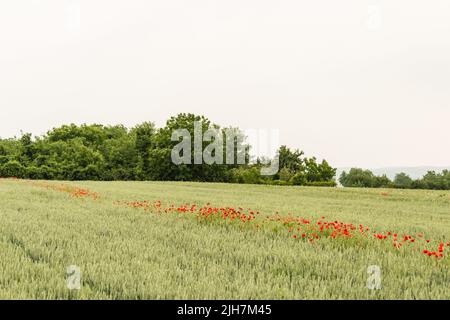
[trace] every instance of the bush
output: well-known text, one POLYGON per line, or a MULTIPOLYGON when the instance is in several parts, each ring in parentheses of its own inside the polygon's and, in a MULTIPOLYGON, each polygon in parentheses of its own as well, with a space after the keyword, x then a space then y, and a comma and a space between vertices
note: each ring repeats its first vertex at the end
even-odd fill
POLYGON ((8 156, 4 155, 0 155, 0 166, 1 166, 7 163, 9 160, 8 156))
POLYGON ((343 172, 342 173, 339 179, 340 183, 345 187, 374 187, 374 181, 375 177, 373 173, 369 170, 365 170, 358 168, 351 168, 349 173, 343 172))
POLYGON ((253 184, 257 184, 261 183, 261 179, 260 172, 257 168, 251 167, 253 168, 246 168, 240 167, 242 168, 236 168, 231 170, 231 181, 235 183, 253 184))
POLYGON ((279 172, 279 180, 287 182, 288 181, 292 178, 294 174, 287 168, 282 168, 279 172))
POLYGON ((18 161, 12 160, 13 161, 9 161, 2 166, 0 168, 0 176, 3 177, 11 177, 24 178, 25 176, 25 168, 18 161))
POLYGON ((345 187, 361 187, 372 188, 391 187, 393 186, 392 182, 386 175, 378 176, 374 175, 370 170, 365 170, 358 168, 352 168, 348 173, 344 171, 339 178, 339 182, 345 187))
POLYGON ((336 181, 332 180, 329 181, 320 181, 306 182, 306 186, 324 187, 336 187, 337 185, 336 181))
POLYGON ((43 179, 47 179, 45 178, 43 170, 39 167, 34 166, 30 166, 26 168, 26 172, 25 174, 27 178, 32 179, 38 179, 36 180, 43 179))
POLYGON ((291 183, 287 181, 283 180, 273 180, 268 184, 282 186, 291 185, 291 183))
POLYGON ((402 189, 410 188, 412 187, 413 181, 408 175, 402 172, 396 175, 393 183, 395 188, 404 188, 402 189))
POLYGON ((374 176, 372 183, 372 187, 379 188, 389 188, 393 186, 393 184, 391 180, 385 175, 381 175, 383 176, 374 176))
POLYGON ((291 178, 290 183, 293 185, 306 185, 307 181, 306 176, 303 172, 298 172, 300 173, 297 173, 291 178))

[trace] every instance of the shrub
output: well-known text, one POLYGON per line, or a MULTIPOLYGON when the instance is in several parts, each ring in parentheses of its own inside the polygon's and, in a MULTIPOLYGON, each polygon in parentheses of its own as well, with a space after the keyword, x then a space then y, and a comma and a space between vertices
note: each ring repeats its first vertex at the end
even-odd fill
POLYGON ((406 174, 402 172, 396 175, 394 181, 394 186, 397 188, 411 188, 413 183, 413 180, 406 174))
POLYGON ((287 168, 282 168, 279 172, 279 180, 287 182, 288 181, 292 178, 294 174, 287 168))
POLYGON ((290 183, 293 185, 305 185, 307 182, 306 175, 302 172, 298 172, 291 178, 290 183))
POLYGON ((5 177, 11 177, 24 178, 25 176, 25 168, 18 161, 12 160, 13 161, 9 161, 2 166, 0 168, 0 176, 5 177))
POLYGON ((273 185, 277 185, 282 186, 290 185, 292 184, 288 181, 282 180, 272 180, 269 184, 273 185))
POLYGON ((46 178, 43 171, 40 167, 32 166, 30 166, 25 169, 25 176, 30 179, 46 179, 46 178))
POLYGON ((236 168, 231 170, 231 181, 237 183, 253 184, 257 184, 261 183, 261 179, 259 170, 258 169, 253 167, 251 168, 246 168, 240 167, 242 168, 236 168))
POLYGON ((336 187, 337 185, 336 181, 332 180, 329 181, 320 181, 306 182, 306 186, 326 187, 336 187))

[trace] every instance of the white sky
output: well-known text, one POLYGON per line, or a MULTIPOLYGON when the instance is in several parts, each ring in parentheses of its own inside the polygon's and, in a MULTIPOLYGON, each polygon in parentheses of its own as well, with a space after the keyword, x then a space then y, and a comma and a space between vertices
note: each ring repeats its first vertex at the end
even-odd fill
POLYGON ((317 0, 313 1, 217 0, 168 0, 160 1, 138 0, 119 1, 107 0, 2 0, 0 4, 0 137, 19 135, 21 129, 38 135, 64 123, 93 123, 133 125, 149 119, 161 127, 167 118, 180 112, 199 113, 222 125, 234 125, 244 128, 279 128, 281 143, 305 150, 307 154, 327 159, 335 166, 381 167, 385 166, 450 165, 450 0, 317 0))

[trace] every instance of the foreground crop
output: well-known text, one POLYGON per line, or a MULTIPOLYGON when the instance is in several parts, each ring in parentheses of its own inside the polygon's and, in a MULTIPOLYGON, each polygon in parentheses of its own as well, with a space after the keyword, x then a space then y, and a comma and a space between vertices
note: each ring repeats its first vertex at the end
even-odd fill
MULTIPOLYGON (((436 258, 438 261, 446 256, 446 248, 450 247, 450 242, 431 240, 422 233, 418 233, 414 235, 392 231, 382 231, 360 224, 356 224, 335 220, 330 220, 323 216, 319 220, 308 219, 290 214, 282 216, 278 211, 273 215, 263 215, 258 211, 250 208, 216 207, 208 203, 204 205, 192 204, 187 203, 179 205, 172 204, 164 205, 161 200, 144 200, 142 201, 113 201, 115 205, 141 209, 159 214, 182 214, 191 216, 200 222, 216 222, 244 226, 259 229, 266 228, 278 232, 283 229, 291 238, 299 240, 306 240, 312 243, 322 239, 346 241, 345 239, 354 243, 367 245, 368 241, 380 241, 384 243, 386 250, 393 249, 397 251, 404 250, 436 258)), ((72 198, 88 198, 95 201, 101 196, 96 192, 71 185, 21 180, 15 180, 24 182, 32 186, 68 193, 72 198)))
POLYGON ((51 299, 447 299, 450 295, 450 270, 446 238, 450 233, 449 194, 445 192, 385 190, 390 193, 387 197, 374 190, 272 187, 192 183, 144 182, 75 182, 0 180, 0 298, 51 299), (72 265, 78 266, 82 273, 81 290, 75 292, 68 289, 66 283, 66 269, 72 265), (380 266, 382 281, 380 290, 368 290, 368 266, 380 266), (394 248, 394 236, 402 246, 394 248), (438 257, 423 251, 440 253, 444 256, 438 257))

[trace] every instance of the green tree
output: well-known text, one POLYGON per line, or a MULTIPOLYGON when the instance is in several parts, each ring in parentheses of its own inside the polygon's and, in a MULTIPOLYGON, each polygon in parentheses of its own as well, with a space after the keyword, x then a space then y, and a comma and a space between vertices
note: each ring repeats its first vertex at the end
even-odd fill
POLYGON ((299 150, 298 149, 293 151, 286 146, 282 145, 279 149, 278 153, 279 161, 279 166, 282 170, 282 168, 286 168, 292 172, 295 173, 301 170, 303 166, 303 161, 301 157, 304 155, 304 152, 299 150))
POLYGON ((395 175, 394 182, 393 182, 395 187, 398 188, 405 188, 403 189, 411 188, 413 183, 413 180, 405 173, 402 172, 395 175))
MULTIPOLYGON (((152 122, 144 122, 129 130, 122 125, 106 126, 98 124, 66 125, 51 129, 43 136, 33 138, 29 133, 23 134, 18 138, 0 139, 0 175, 5 176, 13 176, 36 179, 81 180, 133 180, 137 179, 224 182, 259 183, 332 185, 329 180, 334 176, 335 170, 325 161, 319 164, 315 158, 303 159, 303 152, 283 146, 279 149, 280 171, 276 176, 261 176, 260 169, 267 166, 265 161, 250 162, 250 147, 243 132, 238 128, 221 128, 203 116, 185 113, 169 118, 164 127, 157 130, 152 122), (172 135, 176 129, 186 129, 191 138, 186 156, 187 162, 178 165, 172 162, 174 147, 179 145, 180 141, 172 141, 172 135), (199 146, 195 144, 194 132, 196 122, 200 123, 200 134, 205 134, 199 146), (208 136, 205 132, 209 129, 214 129, 214 134, 208 136), (200 163, 195 164, 195 159, 200 159, 200 163)), ((185 151, 183 146, 182 151, 183 156, 185 151)))
POLYGON ((149 122, 145 122, 136 126, 132 129, 132 133, 135 137, 135 146, 137 154, 139 158, 141 169, 143 176, 140 178, 147 178, 150 170, 150 160, 149 158, 151 150, 154 146, 153 139, 155 135, 155 128, 153 123, 149 122))
POLYGON ((373 187, 374 175, 370 170, 365 170, 358 168, 351 168, 349 172, 343 171, 338 181, 345 187, 373 187))
POLYGON ((384 174, 385 175, 378 176, 374 176, 372 182, 372 187, 377 188, 385 188, 392 187, 392 181, 384 174))

